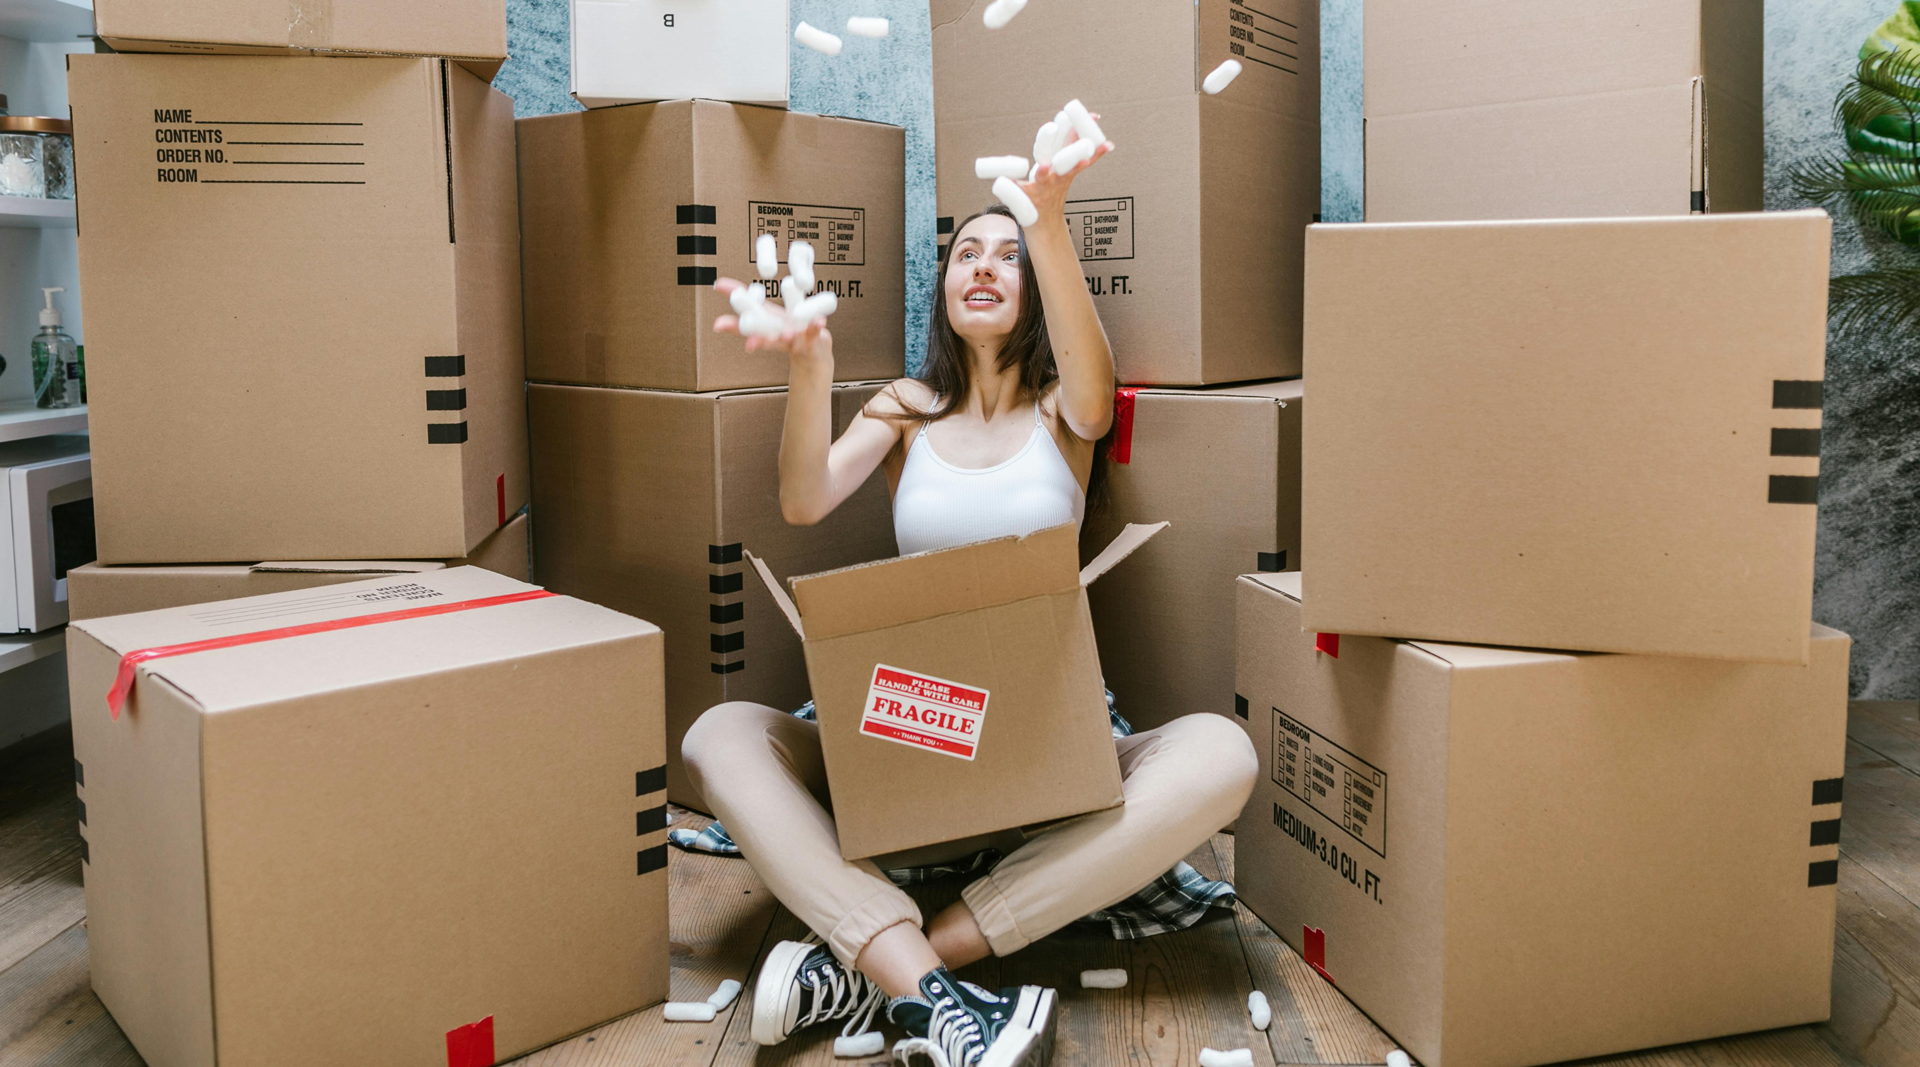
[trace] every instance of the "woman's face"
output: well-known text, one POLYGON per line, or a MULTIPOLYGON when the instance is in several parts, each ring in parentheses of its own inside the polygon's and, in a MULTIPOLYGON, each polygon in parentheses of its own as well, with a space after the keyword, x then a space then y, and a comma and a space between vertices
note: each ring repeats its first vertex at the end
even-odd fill
POLYGON ((973 342, 995 342, 1011 335, 1020 310, 1022 295, 1022 278, 1017 223, 1005 216, 990 214, 975 219, 957 234, 950 253, 943 288, 949 321, 956 335, 973 342))

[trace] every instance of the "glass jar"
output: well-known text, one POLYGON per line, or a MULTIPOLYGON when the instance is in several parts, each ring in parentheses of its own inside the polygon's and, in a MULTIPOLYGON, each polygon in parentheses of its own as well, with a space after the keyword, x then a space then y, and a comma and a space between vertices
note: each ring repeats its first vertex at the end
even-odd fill
POLYGON ((74 198, 72 136, 70 120, 33 116, 0 116, 0 195, 65 199, 74 198))

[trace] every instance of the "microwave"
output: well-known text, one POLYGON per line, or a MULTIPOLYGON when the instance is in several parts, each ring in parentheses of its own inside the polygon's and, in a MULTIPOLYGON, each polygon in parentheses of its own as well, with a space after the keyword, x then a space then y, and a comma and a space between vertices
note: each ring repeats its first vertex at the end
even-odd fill
POLYGON ((0 632, 39 632, 68 622, 67 572, 96 559, 89 442, 85 434, 42 437, 0 445, 0 632))

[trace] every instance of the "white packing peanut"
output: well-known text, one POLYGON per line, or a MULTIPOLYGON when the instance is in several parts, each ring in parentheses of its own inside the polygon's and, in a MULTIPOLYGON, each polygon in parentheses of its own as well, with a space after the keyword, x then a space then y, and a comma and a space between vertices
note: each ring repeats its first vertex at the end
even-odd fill
POLYGON ((1068 145, 1053 156, 1050 162, 1053 173, 1057 175, 1064 175, 1069 173, 1076 167, 1090 160, 1102 142, 1082 139, 1068 145))
POLYGON ((1028 0, 994 0, 986 8, 983 14, 983 23, 990 31, 1002 28, 1023 10, 1028 0))
POLYGON ((1209 73, 1203 81, 1202 88, 1206 94, 1215 95, 1225 89, 1244 69, 1238 60, 1228 59, 1209 73))
POLYGON ((1036 165, 1049 159, 1058 150, 1058 146, 1054 144, 1056 125, 1050 121, 1043 124, 1037 131, 1031 158, 1036 165))
POLYGON ((717 1011, 726 1009, 733 1001, 742 988, 742 983, 733 979, 727 979, 722 981, 713 994, 705 1002, 717 1011))
POLYGON ((1412 1067, 1412 1061, 1408 1053, 1398 1048, 1388 1053, 1386 1061, 1388 1067, 1412 1067))
POLYGON ((1271 1021, 1271 1010, 1270 1005, 1264 993, 1258 990, 1254 990, 1248 996, 1248 1008, 1251 1021, 1255 1029, 1265 1031, 1269 1028, 1271 1021))
POLYGON ((838 56, 842 49, 842 40, 837 36, 814 27, 802 20, 795 28, 794 38, 802 44, 817 51, 830 56, 838 56))
POLYGON ((888 36, 890 27, 889 20, 883 17, 865 17, 856 16, 848 18, 846 27, 849 34, 869 38, 884 38, 888 36))
POLYGON ((717 1011, 713 1005, 705 1002, 668 1002, 664 1006, 663 1012, 665 1021, 710 1022, 716 1018, 717 1011))
POLYGON ((1254 1060, 1250 1048, 1245 1048, 1223 1051, 1203 1047, 1199 1055, 1199 1067, 1253 1067, 1254 1060))
POLYGON ((744 285, 729 294, 729 302, 737 315, 745 316, 765 301, 764 291, 757 285, 744 285), (759 293, 759 298, 755 300, 754 293, 759 293))
POLYGON ((799 288, 797 280, 791 274, 781 279, 779 287, 782 300, 789 314, 793 313, 805 295, 799 288))
POLYGON ((808 241, 796 240, 790 243, 788 253, 789 271, 803 295, 813 291, 816 279, 813 268, 816 260, 813 246, 808 241))
POLYGON ((1022 189, 1010 178, 1002 177, 995 180, 992 190, 996 197, 1010 209, 1016 220, 1023 227, 1030 226, 1038 221, 1038 210, 1022 189))
POLYGON ((778 273, 778 248, 776 239, 772 233, 763 233, 756 239, 756 271, 762 279, 773 279, 778 273))
POLYGON ((1123 968, 1084 970, 1080 973, 1080 981, 1082 988, 1116 989, 1125 987, 1128 981, 1128 972, 1123 968))
POLYGON ((823 291, 801 301, 799 308, 793 313, 804 319, 823 319, 831 316, 837 309, 837 295, 831 291, 823 291))
POLYGON ((770 310, 767 305, 761 304, 751 309, 740 317, 739 330, 744 336, 756 336, 764 338, 777 338, 781 336, 785 327, 780 317, 770 310))
POLYGON ((1034 163, 1027 174, 1026 179, 1029 182, 1037 181, 1039 169, 1042 163, 1034 163))
POLYGON ((976 177, 983 180, 1004 177, 1018 179, 1028 173, 1030 166, 1028 158, 1015 156, 978 157, 975 162, 976 177))
POLYGON ((833 1044, 833 1055, 837 1058, 855 1058, 878 1055, 886 1049, 884 1035, 875 1030, 852 1037, 836 1037, 833 1044))
POLYGON ((1106 140, 1105 134, 1086 108, 1077 98, 1069 101, 1063 110, 1081 139, 1098 145, 1106 140))
POLYGON ((1064 109, 1057 112, 1053 122, 1055 128, 1052 140, 1048 151, 1043 158, 1050 160, 1053 155, 1058 153, 1068 142, 1069 136, 1073 131, 1071 118, 1064 109))

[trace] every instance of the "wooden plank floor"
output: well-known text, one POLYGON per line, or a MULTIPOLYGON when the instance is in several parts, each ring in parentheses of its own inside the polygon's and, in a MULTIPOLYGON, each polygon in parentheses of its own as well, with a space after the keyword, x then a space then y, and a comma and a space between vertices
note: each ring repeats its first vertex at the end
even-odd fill
MULTIPOLYGON (((1099 933, 1071 929, 1009 959, 983 961, 962 975, 990 987, 1032 981, 1057 987, 1063 995, 1058 1062, 1064 1067, 1126 1063, 1146 1067, 1194 1065, 1200 1047, 1251 1047, 1260 1066, 1381 1064, 1395 1044, 1246 909, 1236 907, 1178 935, 1118 943, 1099 933), (1095 967, 1126 967, 1132 980, 1123 991, 1080 990, 1076 972, 1095 967), (1243 1004, 1253 987, 1267 992, 1274 1022, 1265 1035, 1250 1029, 1243 1004)), ((1920 703, 1856 701, 1850 715, 1831 1020, 1825 1023, 1582 1062, 1588 1067, 1911 1067, 1920 1064, 1920 703)), ((0 755, 0 1067, 139 1065, 141 1061, 89 988, 69 743, 53 736, 0 755)), ((768 947, 805 932, 756 879, 743 861, 672 854, 672 997, 702 1000, 725 976, 747 981, 768 947)), ((750 994, 710 1024, 664 1023, 656 1006, 516 1060, 513 1067, 696 1067, 849 1064, 831 1057, 831 1032, 810 1033, 775 1049, 759 1049, 746 1038, 750 994)), ((1231 874, 1234 839, 1221 834, 1189 859, 1205 872, 1231 874)), ((957 895, 957 885, 925 886, 922 905, 930 913, 957 895)), ((680 825, 699 825, 699 817, 683 814, 680 825)))

